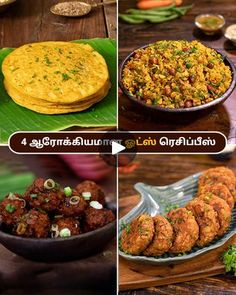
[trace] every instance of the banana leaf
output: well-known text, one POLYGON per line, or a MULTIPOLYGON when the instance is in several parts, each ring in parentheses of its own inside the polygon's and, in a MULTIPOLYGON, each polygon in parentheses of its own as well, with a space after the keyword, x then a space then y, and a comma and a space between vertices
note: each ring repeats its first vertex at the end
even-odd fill
MULTIPOLYGON (((3 144, 7 143, 9 136, 16 131, 60 131, 74 126, 85 127, 95 127, 116 126, 116 95, 117 91, 116 70, 116 40, 95 38, 96 39, 88 39, 72 41, 78 43, 85 43, 90 45, 104 57, 108 65, 111 79, 112 87, 109 93, 105 99, 89 109, 79 113, 58 115, 49 115, 39 114, 15 104, 11 98, 6 93, 3 83, 3 75, 1 70, 0 73, 0 143, 3 144)), ((13 48, 3 48, 0 52, 0 67, 4 59, 8 54, 14 50, 13 48)))
POLYGON ((0 203, 4 198, 4 197, 10 193, 10 192, 15 193, 23 194, 26 190, 26 189, 33 181, 35 177, 33 173, 29 172, 23 172, 18 174, 10 173, 6 169, 6 173, 1 173, 0 184, 0 203))

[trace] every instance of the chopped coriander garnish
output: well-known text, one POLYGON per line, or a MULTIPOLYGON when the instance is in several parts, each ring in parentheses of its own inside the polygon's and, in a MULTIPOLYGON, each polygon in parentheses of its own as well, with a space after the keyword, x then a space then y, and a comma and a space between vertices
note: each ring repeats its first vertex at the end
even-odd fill
POLYGON ((235 277, 236 275, 236 245, 231 245, 228 250, 224 252, 222 256, 223 262, 225 266, 226 272, 228 272, 232 271, 234 274, 235 277))
POLYGON ((16 210, 16 207, 15 206, 11 204, 7 204, 5 208, 7 212, 12 213, 16 210))
POLYGON ((33 198, 33 199, 38 197, 38 195, 36 194, 30 194, 30 197, 33 198))
POLYGON ((80 71, 76 70, 71 70, 70 73, 75 74, 76 74, 80 71))
POLYGON ((67 80, 71 79, 69 75, 65 73, 63 73, 62 76, 63 81, 67 81, 67 80))
POLYGON ((120 229, 122 232, 125 228, 126 230, 126 227, 130 224, 127 224, 123 221, 121 221, 120 229))
POLYGON ((130 224, 128 224, 125 229, 127 234, 130 234, 131 230, 130 224))
POLYGON ((165 208, 165 212, 168 213, 171 211, 176 209, 179 208, 179 205, 175 204, 171 204, 173 205, 169 205, 165 208))
POLYGON ((176 72, 182 73, 182 69, 181 66, 178 66, 176 70, 178 71, 176 72))
POLYGON ((56 51, 57 49, 59 53, 62 54, 63 54, 63 52, 61 48, 56 48, 56 51))
POLYGON ((52 63, 48 57, 49 56, 45 56, 45 61, 47 65, 53 64, 52 63))
POLYGON ((193 65, 189 62, 187 62, 186 65, 187 69, 190 69, 192 66, 193 65))

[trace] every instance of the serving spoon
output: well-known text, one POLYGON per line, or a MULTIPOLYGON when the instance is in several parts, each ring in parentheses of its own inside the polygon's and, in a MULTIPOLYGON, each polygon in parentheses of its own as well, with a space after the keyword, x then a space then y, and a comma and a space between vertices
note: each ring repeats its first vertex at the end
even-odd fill
POLYGON ((89 14, 93 8, 101 7, 102 6, 116 3, 116 0, 112 0, 104 2, 91 4, 85 2, 77 1, 70 1, 58 3, 52 6, 50 10, 53 14, 61 16, 72 17, 80 17, 89 14))

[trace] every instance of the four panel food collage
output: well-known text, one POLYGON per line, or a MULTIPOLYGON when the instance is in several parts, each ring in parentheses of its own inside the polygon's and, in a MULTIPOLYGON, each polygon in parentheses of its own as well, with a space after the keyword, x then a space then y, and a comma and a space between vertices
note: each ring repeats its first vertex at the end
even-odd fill
POLYGON ((236 294, 236 56, 236 0, 6 0, 0 0, 0 273, 0 294, 91 295, 223 295, 236 294))

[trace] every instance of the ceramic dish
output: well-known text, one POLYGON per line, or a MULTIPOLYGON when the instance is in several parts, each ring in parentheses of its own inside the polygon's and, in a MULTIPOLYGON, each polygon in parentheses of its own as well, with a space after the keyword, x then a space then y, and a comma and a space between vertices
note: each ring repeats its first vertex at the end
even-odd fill
POLYGON ((226 28, 225 34, 224 34, 227 39, 230 40, 236 47, 236 24, 234 24, 226 28))
MULTIPOLYGON (((236 84, 235 79, 236 75, 236 71, 233 63, 228 57, 223 55, 221 52, 216 50, 218 53, 222 55, 224 59, 224 63, 228 66, 229 66, 232 74, 232 81, 230 86, 226 92, 220 97, 208 103, 199 106, 188 108, 166 108, 160 107, 153 105, 147 105, 146 103, 136 99, 135 97, 129 94, 122 81, 122 76, 123 70, 125 65, 128 61, 135 53, 136 50, 126 57, 126 58, 122 63, 120 68, 119 79, 119 83, 122 90, 125 95, 133 102, 138 105, 143 107, 148 110, 152 110, 157 111, 172 113, 189 113, 191 112, 203 110, 219 104, 224 102, 230 95, 234 89, 236 84)), ((149 44, 142 47, 138 48, 139 49, 145 48, 151 45, 149 44)))
MULTIPOLYGON (((197 191, 198 178, 202 174, 198 173, 182 180, 171 185, 158 187, 159 186, 152 186, 141 183, 136 183, 135 188, 141 195, 141 202, 119 221, 119 236, 121 235, 122 229, 122 225, 130 223, 133 219, 143 213, 146 213, 152 216, 159 214, 165 214, 167 208, 171 205, 178 205, 182 207, 193 198, 197 191)), ((128 255, 121 251, 119 251, 119 255, 126 259, 131 261, 157 265, 164 264, 174 264, 186 261, 206 252, 217 248, 221 246, 233 236, 236 232, 236 208, 234 208, 232 215, 232 219, 230 227, 224 236, 218 239, 215 239, 212 243, 205 247, 201 248, 196 246, 188 253, 180 256, 171 254, 166 254, 158 258, 152 257, 128 255)))
POLYGON ((0 243, 6 248, 12 252, 31 260, 45 262, 59 262, 73 260, 81 258, 85 258, 90 255, 95 254, 102 250, 107 243, 115 236, 116 232, 116 220, 99 229, 86 233, 66 238, 39 238, 41 239, 33 238, 25 238, 17 236, 12 235, 3 231, 2 227, 0 227, 0 243))
MULTIPOLYGON (((199 14, 195 19, 195 25, 207 35, 213 35, 217 33, 223 28, 225 24, 225 20, 223 16, 218 14, 199 14), (204 21, 203 23, 201 22, 205 17, 205 19, 210 18, 208 19, 213 18, 217 19, 221 22, 220 23, 215 25, 215 27, 213 26, 214 27, 204 25, 204 21)), ((214 22, 214 19, 213 20, 214 22)))

